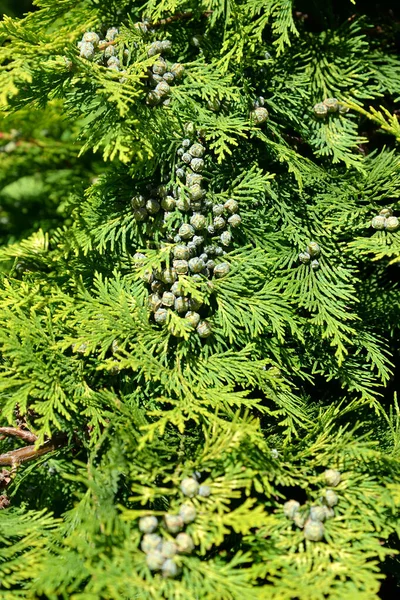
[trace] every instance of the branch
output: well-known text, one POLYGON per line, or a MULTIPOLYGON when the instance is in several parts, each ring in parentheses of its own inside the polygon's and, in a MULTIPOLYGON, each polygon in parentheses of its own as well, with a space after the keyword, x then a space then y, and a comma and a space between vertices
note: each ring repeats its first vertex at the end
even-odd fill
POLYGON ((55 440, 49 440, 38 448, 32 445, 10 451, 0 455, 0 466, 10 466, 14 468, 18 467, 21 463, 38 458, 43 455, 53 451, 66 443, 66 439, 65 435, 55 440))
POLYGON ((6 438, 4 437, 11 436, 18 437, 25 441, 33 443, 37 440, 37 436, 29 431, 18 428, 10 427, 0 427, 0 440, 6 438))

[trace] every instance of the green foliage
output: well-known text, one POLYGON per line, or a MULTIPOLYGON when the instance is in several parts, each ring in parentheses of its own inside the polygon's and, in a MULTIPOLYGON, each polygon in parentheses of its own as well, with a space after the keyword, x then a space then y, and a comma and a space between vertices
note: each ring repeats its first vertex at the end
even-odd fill
POLYGON ((385 20, 378 26, 361 3, 314 3, 305 15, 292 0, 146 1, 38 0, 24 19, 5 15, 0 23, 0 278, 0 528, 0 597, 48 600, 268 599, 273 600, 378 599, 387 574, 399 589, 400 419, 396 394, 400 336, 399 231, 372 229, 372 218, 388 207, 399 217, 400 195, 399 124, 394 104, 400 96, 400 62, 395 53, 396 26, 385 20), (178 512, 189 501, 197 516, 184 527, 195 548, 173 557, 178 572, 174 578, 150 569, 138 519, 152 514, 165 541, 175 539, 164 517, 178 512), (195 231, 220 248, 202 252, 216 263, 196 277, 190 271, 171 274, 179 230, 201 211, 208 225, 195 231), (151 280, 168 292, 175 276, 185 311, 168 310, 164 325, 157 324, 149 300, 151 280), (183 76, 174 79, 167 96, 157 97, 154 45, 159 40, 172 42, 163 52, 169 74, 182 63, 183 76), (310 540, 300 520, 315 506, 328 511, 321 540, 310 540), (86 31, 101 32, 100 46, 88 60, 77 45, 86 31), (333 487, 338 500, 329 513, 327 469, 340 470, 340 482, 333 487), (339 99, 336 109, 319 118, 312 107, 332 97, 339 99), (181 480, 197 477, 204 490, 188 499, 181 480), (189 169, 187 152, 192 143, 201 143, 202 162, 189 169), (301 503, 295 521, 284 513, 288 499, 301 503), (184 314, 189 307, 201 320, 196 329, 184 314), (118 68, 108 68, 104 49, 117 58, 118 68), (107 27, 119 27, 115 40, 105 39, 107 27), (299 260, 312 241, 321 249, 299 260), (164 200, 174 207, 159 210, 164 200), (217 265, 222 276, 211 275, 217 265))

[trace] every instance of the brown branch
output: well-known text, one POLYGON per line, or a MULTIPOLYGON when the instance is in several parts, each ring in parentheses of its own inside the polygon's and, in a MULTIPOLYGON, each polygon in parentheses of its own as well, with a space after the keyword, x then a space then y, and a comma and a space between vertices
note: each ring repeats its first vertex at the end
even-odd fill
POLYGON ((18 428, 10 427, 0 427, 0 440, 6 438, 4 437, 11 436, 18 437, 25 441, 33 443, 37 440, 37 436, 29 431, 18 428))
POLYGON ((66 443, 66 436, 61 436, 56 439, 49 440, 38 448, 32 445, 10 451, 0 455, 0 466, 9 466, 16 468, 22 463, 31 460, 36 459, 43 455, 53 451, 66 443))

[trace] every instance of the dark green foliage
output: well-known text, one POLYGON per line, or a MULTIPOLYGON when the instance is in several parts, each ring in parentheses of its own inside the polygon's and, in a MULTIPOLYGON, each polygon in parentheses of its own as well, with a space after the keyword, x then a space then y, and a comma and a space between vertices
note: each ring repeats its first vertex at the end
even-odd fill
POLYGON ((225 600, 378 598, 399 582, 400 414, 396 396, 400 313, 400 233, 393 220, 381 228, 371 221, 384 209, 386 217, 400 216, 400 128, 395 109, 400 96, 397 17, 383 11, 380 16, 350 2, 293 4, 292 0, 205 2, 155 1, 36 0, 36 9, 22 19, 6 17, 0 23, 0 93, 1 117, 0 188, 0 308, 0 466, 0 597, 57 600, 206 599, 225 600), (156 534, 170 542, 181 530, 181 551, 160 569, 159 555, 141 550, 145 528, 138 520, 148 514, 158 518, 156 534), (196 517, 175 530, 165 514, 176 516, 187 501, 196 517), (83 41, 94 46, 77 46, 85 32, 99 32, 83 41), (299 503, 291 514, 284 506, 289 499, 299 503), (341 477, 327 478, 327 469, 337 470, 341 477))

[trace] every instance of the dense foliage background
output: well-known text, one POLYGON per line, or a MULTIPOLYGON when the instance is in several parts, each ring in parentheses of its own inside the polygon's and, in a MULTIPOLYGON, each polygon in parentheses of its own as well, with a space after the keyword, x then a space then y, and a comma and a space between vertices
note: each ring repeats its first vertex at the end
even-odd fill
POLYGON ((98 600, 146 598, 315 600, 392 598, 400 591, 399 539, 400 475, 400 414, 397 400, 399 351, 400 179, 398 102, 400 98, 400 11, 390 3, 308 2, 246 0, 156 1, 39 0, 31 2, 0 2, 0 104, 2 108, 0 132, 0 598, 98 600))

